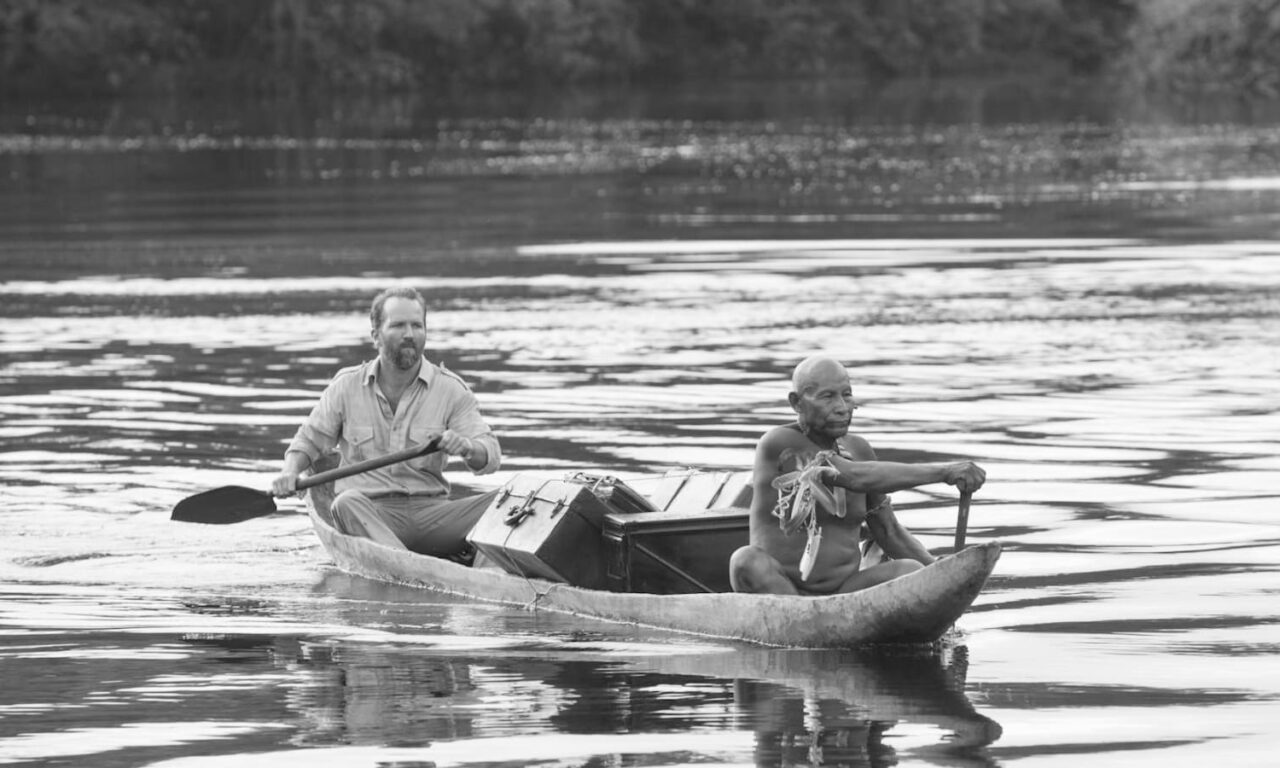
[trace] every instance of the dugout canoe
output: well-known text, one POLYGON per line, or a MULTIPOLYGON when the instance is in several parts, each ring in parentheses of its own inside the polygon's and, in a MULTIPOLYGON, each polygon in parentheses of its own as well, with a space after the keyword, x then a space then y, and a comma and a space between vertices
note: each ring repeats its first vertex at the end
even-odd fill
POLYGON ((332 525, 328 504, 332 497, 321 487, 308 492, 308 511, 316 534, 338 568, 353 575, 491 602, 594 619, 779 647, 814 648, 848 648, 887 643, 929 644, 940 640, 976 599, 997 562, 1002 548, 998 542, 973 545, 906 576, 855 593, 820 597, 736 594, 731 592, 680 594, 658 594, 587 589, 533 577, 511 574, 494 567, 471 567, 448 560, 384 546, 367 539, 343 534, 332 525))

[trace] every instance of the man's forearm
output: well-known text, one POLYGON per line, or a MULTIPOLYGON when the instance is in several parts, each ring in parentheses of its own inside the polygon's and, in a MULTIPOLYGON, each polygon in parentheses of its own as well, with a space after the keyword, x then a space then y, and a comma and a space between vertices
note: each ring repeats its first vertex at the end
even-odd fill
POLYGON ((898 559, 911 559, 926 565, 932 563, 935 559, 925 546, 900 523, 890 510, 876 515, 869 516, 867 522, 873 537, 887 556, 898 559))
POLYGON ((945 481, 948 464, 938 463, 908 464, 894 462, 866 461, 857 462, 837 459, 832 462, 838 473, 833 483, 856 493, 888 493, 945 481))
POLYGON ((312 461, 309 455, 304 452, 295 450, 288 450, 285 455, 282 472, 295 475, 299 474, 310 466, 312 461))
POLYGON ((888 556, 898 559, 911 559, 926 565, 934 562, 935 558, 923 544, 911 534, 904 530, 900 534, 886 537, 886 541, 881 542, 881 547, 888 556))

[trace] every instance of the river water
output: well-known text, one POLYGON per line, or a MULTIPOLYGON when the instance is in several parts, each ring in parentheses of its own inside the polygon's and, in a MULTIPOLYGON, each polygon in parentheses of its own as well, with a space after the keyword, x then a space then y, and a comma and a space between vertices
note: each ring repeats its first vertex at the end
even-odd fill
MULTIPOLYGON (((1280 742, 1280 397, 1280 121, 1255 113, 1152 109, 1088 89, 1070 94, 960 83, 926 90, 736 89, 588 98, 518 96, 439 107, 419 100, 345 103, 321 110, 217 104, 6 105, 0 120, 0 674, 0 763, 13 765, 676 766, 1272 765, 1280 742), (290 435, 335 369, 369 357, 368 298, 395 280, 417 285, 430 300, 428 355, 471 381, 508 457, 497 477, 453 476, 465 488, 485 488, 519 473, 583 469, 639 473, 687 467, 747 469, 758 434, 787 418, 787 375, 797 360, 820 351, 846 360, 855 373, 856 427, 885 458, 907 461, 975 458, 990 473, 970 512, 969 541, 1002 540, 1005 552, 987 588, 941 648, 833 652, 769 649, 473 603, 348 577, 331 568, 294 500, 278 515, 224 527, 169 522, 176 501, 219 484, 267 487, 290 435)), ((902 519, 932 548, 947 550, 955 521, 955 494, 935 486, 895 495, 902 519)))

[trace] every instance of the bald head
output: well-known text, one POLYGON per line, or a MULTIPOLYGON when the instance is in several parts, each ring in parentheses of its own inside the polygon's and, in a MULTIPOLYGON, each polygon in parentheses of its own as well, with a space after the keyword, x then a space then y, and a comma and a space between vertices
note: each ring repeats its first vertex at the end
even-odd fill
POLYGON ((831 357, 816 355, 805 359, 795 367, 792 377, 792 390, 795 394, 803 396, 823 386, 842 379, 847 384, 849 377, 846 369, 841 363, 831 357))
POLYGON ((850 377, 844 365, 832 358, 824 356, 813 356, 802 361, 793 371, 792 390, 788 395, 788 401, 797 415, 797 423, 804 434, 812 441, 825 449, 832 447, 835 441, 847 434, 851 421, 852 413, 857 407, 852 398, 850 377))

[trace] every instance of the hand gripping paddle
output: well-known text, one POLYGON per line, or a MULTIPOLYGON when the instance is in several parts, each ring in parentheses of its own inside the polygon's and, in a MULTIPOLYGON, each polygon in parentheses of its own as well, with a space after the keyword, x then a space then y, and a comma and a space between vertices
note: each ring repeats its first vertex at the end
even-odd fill
MULTIPOLYGON (((225 486, 182 499, 173 509, 171 520, 211 524, 231 524, 274 513, 277 509, 271 493, 240 486, 225 486)), ((425 443, 379 457, 300 478, 297 483, 297 489, 302 490, 346 477, 433 453, 439 449, 440 438, 437 436, 425 443)))

